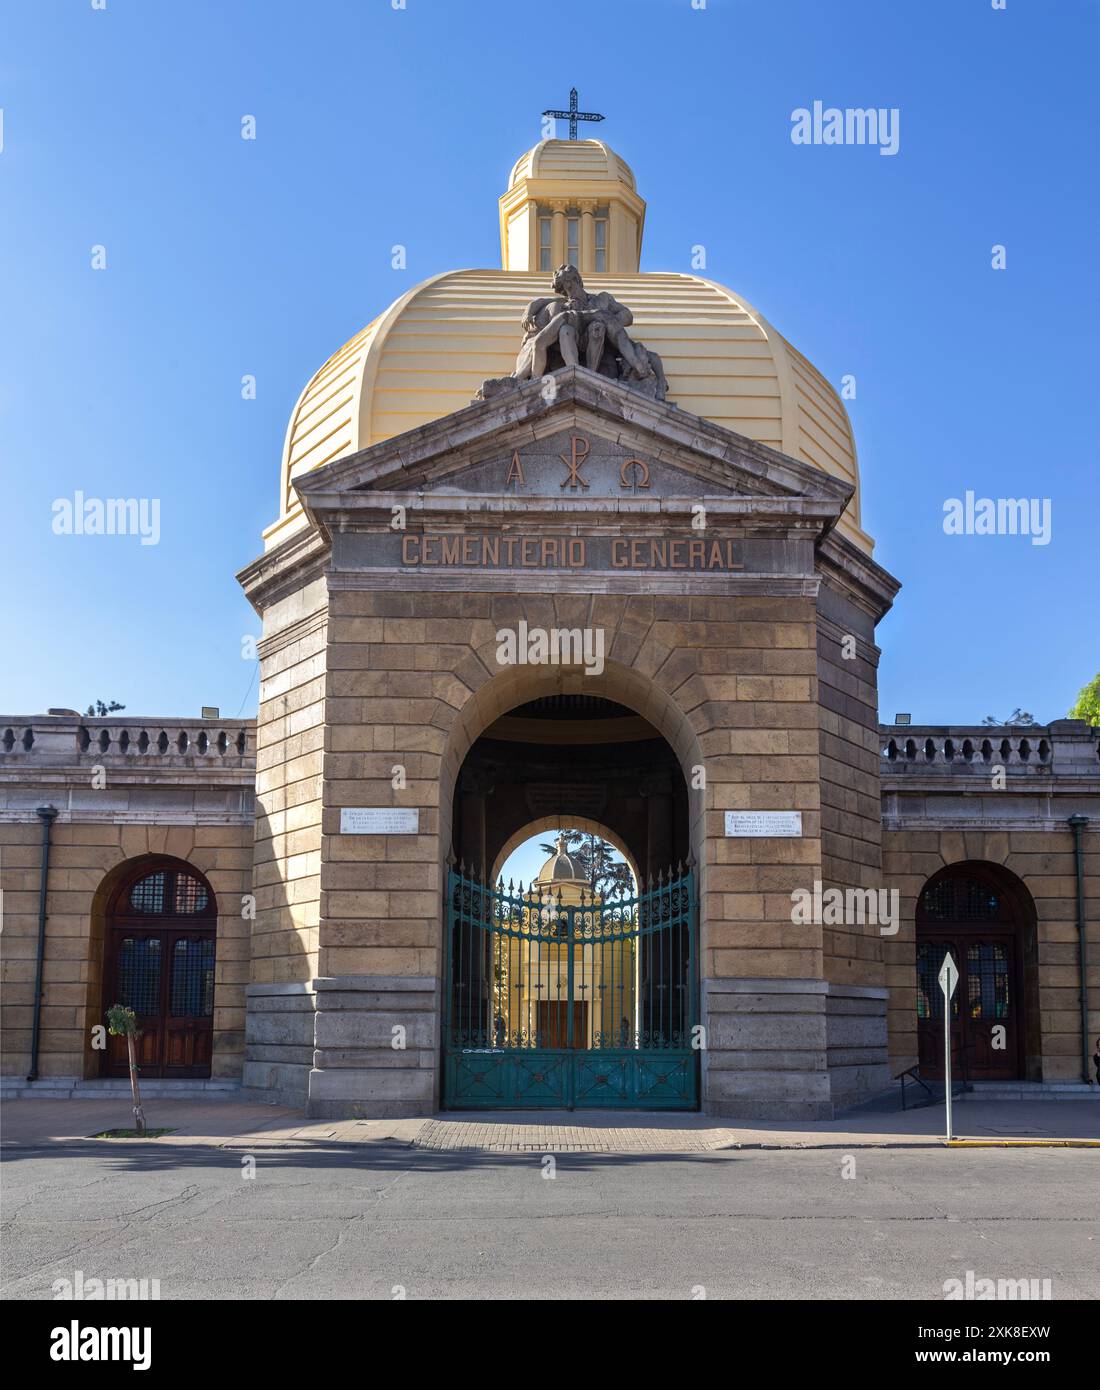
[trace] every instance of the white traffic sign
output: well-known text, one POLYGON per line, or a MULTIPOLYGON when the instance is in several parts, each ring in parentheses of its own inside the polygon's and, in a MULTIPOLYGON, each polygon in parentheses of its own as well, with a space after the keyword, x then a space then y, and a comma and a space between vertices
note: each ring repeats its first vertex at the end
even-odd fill
POLYGON ((938 977, 938 981, 944 996, 944 1067, 946 1122, 946 1138, 949 1143, 952 1137, 952 1116, 951 1112, 952 1094, 951 1069, 951 1000, 957 986, 959 975, 958 968, 949 950, 945 955, 938 977))

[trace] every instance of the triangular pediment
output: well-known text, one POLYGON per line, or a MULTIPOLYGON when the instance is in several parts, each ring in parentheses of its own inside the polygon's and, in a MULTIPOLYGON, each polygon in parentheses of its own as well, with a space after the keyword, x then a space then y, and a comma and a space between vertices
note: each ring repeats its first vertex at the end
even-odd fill
POLYGON ((745 437, 581 368, 564 368, 553 375, 432 422, 309 473, 295 482, 306 510, 317 520, 334 509, 362 510, 400 495, 435 498, 508 499, 512 507, 527 501, 533 508, 564 504, 607 505, 627 499, 659 508, 666 499, 801 499, 822 517, 839 515, 852 492, 851 485, 745 437))
POLYGON ((323 572, 330 587, 485 589, 497 591, 599 592, 718 592, 815 594, 819 563, 849 577, 858 601, 881 605, 883 573, 834 530, 854 490, 851 484, 664 402, 658 402, 582 368, 563 368, 551 376, 485 400, 317 469, 294 482, 310 524, 241 573, 253 602, 270 601, 323 572))

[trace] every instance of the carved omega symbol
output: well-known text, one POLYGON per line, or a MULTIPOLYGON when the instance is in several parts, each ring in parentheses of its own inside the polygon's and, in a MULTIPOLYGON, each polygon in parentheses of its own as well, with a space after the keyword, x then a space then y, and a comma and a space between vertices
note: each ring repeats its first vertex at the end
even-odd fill
POLYGON ((633 487, 647 489, 651 487, 649 466, 644 460, 637 458, 629 458, 623 462, 620 471, 621 486, 625 489, 633 487), (640 470, 640 475, 637 471, 632 476, 628 476, 628 469, 640 470))

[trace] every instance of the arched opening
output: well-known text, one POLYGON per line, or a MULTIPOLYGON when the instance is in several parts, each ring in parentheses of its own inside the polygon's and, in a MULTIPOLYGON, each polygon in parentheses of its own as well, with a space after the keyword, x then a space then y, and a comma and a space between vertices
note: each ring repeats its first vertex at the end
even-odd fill
MULTIPOLYGON (((566 829, 560 816, 549 815, 534 819, 518 829, 505 843, 496 856, 490 876, 490 882, 497 883, 513 853, 528 841, 536 839, 545 832, 557 833, 559 829, 566 829)), ((573 816, 569 823, 569 828, 575 828, 605 841, 616 850, 629 867, 636 884, 641 881, 640 872, 635 854, 619 834, 603 823, 583 816, 573 816)))
POLYGON ((600 691, 543 683, 541 689, 515 690, 488 706, 479 727, 468 723, 450 807, 451 856, 444 895, 444 1106, 630 1106, 693 1108, 698 1102, 698 1054, 691 1049, 698 1008, 698 883, 691 846, 702 825, 701 794, 694 814, 683 765, 694 738, 682 715, 675 721, 655 698, 643 712, 622 686, 600 691), (595 894, 583 875, 557 874, 522 889, 493 884, 504 861, 517 844, 542 828, 589 828, 619 850, 635 875, 629 890, 595 894), (649 715, 658 712, 681 736, 678 749, 649 715))
MULTIPOLYGON (((139 1021, 138 1064, 144 1077, 206 1078, 211 1074, 217 915, 215 896, 205 877, 189 863, 164 856, 148 856, 127 865, 112 889, 106 906, 102 1006, 101 1019, 111 1005, 122 1004, 134 1010, 139 1021)), ((129 1076, 125 1038, 108 1037, 106 1049, 101 1053, 102 1076, 129 1076)))
POLYGON ((1034 904, 1023 882, 998 865, 972 860, 948 866, 929 879, 919 894, 916 912, 918 1052, 922 1074, 943 1077, 944 1033, 944 1001, 937 977, 949 950, 960 974, 951 1005, 952 1076, 980 1080, 1041 1079, 1036 918, 1034 904))
POLYGON ((629 705, 601 694, 555 692, 511 704, 487 722, 465 751, 456 785, 452 809, 452 853, 486 878, 500 861, 501 851, 528 824, 572 823, 601 826, 606 838, 626 851, 637 873, 647 879, 690 857, 691 833, 687 784, 679 757, 660 728, 629 705))

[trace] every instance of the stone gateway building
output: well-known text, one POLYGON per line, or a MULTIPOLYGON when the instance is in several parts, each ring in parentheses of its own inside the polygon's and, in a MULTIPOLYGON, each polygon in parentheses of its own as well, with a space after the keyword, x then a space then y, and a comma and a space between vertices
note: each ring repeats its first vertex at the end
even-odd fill
POLYGON ((951 1023, 956 1068, 998 1093, 1086 1093, 1100 1004, 1100 731, 1070 720, 1024 729, 881 727, 877 717, 875 628, 898 594, 861 525, 859 472, 849 419, 835 389, 757 311, 728 289, 691 274, 638 272, 646 207, 625 162, 599 140, 547 141, 519 158, 500 203, 502 268, 440 274, 411 290, 332 356, 303 390, 286 431, 278 517, 239 579, 263 622, 257 720, 0 716, 0 867, 3 877, 3 1071, 9 1094, 79 1094, 124 1083, 126 1059, 96 1033, 113 1002, 136 1009, 145 1088, 243 1090, 330 1116, 416 1115, 461 1105, 701 1107, 715 1116, 820 1118, 881 1093, 908 1067, 934 1078, 943 1066, 943 1005, 935 980, 948 950, 961 970, 951 1023), (533 834, 566 825, 594 831, 620 850, 637 877, 633 898, 592 898, 565 872, 521 892, 493 886, 510 851, 533 834))

